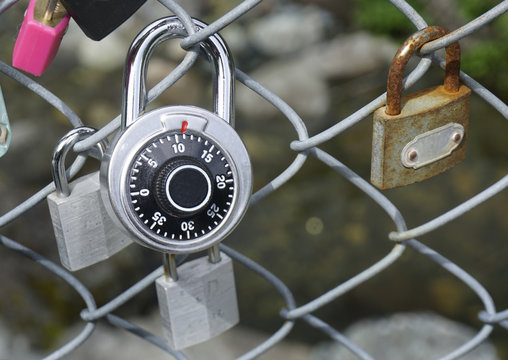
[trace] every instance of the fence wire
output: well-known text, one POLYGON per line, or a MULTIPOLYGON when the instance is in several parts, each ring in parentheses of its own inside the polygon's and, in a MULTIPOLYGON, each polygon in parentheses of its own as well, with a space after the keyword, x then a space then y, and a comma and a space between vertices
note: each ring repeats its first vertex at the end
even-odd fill
MULTIPOLYGON (((505 189, 508 184, 508 174, 492 185, 466 201, 434 219, 412 229, 407 229, 404 217, 390 199, 337 159, 319 147, 368 117, 375 110, 384 105, 386 93, 380 95, 350 115, 317 134, 309 137, 305 122, 291 107, 275 94, 237 68, 236 79, 278 109, 289 121, 296 131, 298 139, 291 142, 290 148, 296 152, 293 162, 277 176, 252 196, 251 205, 256 204, 266 196, 280 188, 297 174, 309 157, 315 158, 339 173, 383 209, 393 221, 397 230, 386 236, 393 242, 393 248, 382 258, 356 275, 305 304, 297 304, 290 289, 274 274, 239 252, 222 244, 221 249, 235 261, 265 280, 277 291, 285 302, 285 306, 280 311, 281 327, 263 342, 240 357, 240 359, 253 359, 276 345, 292 331, 297 321, 305 322, 342 344, 360 359, 374 359, 377 354, 370 354, 324 321, 312 314, 387 269, 397 261, 405 251, 411 250, 440 266, 470 288, 480 299, 484 307, 478 317, 484 324, 472 338, 441 359, 457 359, 468 353, 488 338, 495 325, 508 329, 508 310, 497 311, 493 300, 484 286, 459 266, 415 238, 436 230, 453 220, 471 211, 477 206, 505 189)), ((32 250, 0 234, 0 243, 7 248, 19 253, 47 269, 68 283, 82 298, 87 307, 80 313, 83 324, 82 331, 68 343, 49 355, 44 359, 59 359, 70 353, 86 341, 96 328, 97 321, 105 321, 116 327, 130 332, 165 351, 177 359, 186 359, 185 355, 168 347, 164 340, 134 324, 111 313, 119 307, 129 301, 155 281, 163 272, 162 267, 155 270, 107 303, 98 307, 91 292, 71 273, 32 250)), ((444 67, 444 60, 433 52, 474 33, 487 24, 508 11, 508 0, 504 0, 477 18, 443 37, 425 44, 420 51, 421 60, 414 70, 405 78, 403 85, 407 88, 418 82, 432 65, 444 67)), ((181 48, 190 50, 209 36, 223 29, 260 4, 261 0, 245 0, 199 32, 194 31, 190 16, 178 3, 172 0, 159 0, 169 11, 177 16, 185 26, 189 35, 181 41, 181 48)), ((5 63, 0 61, 0 72, 22 84, 53 106, 75 127, 83 125, 81 119, 60 99, 35 81, 5 63)), ((196 60, 197 53, 189 51, 180 65, 149 91, 148 98, 151 102, 188 72, 196 60)), ((45 199, 55 188, 52 182, 0 217, 0 227, 5 226, 45 199)), ((508 120, 508 105, 468 75, 460 72, 461 81, 508 120)), ((84 152, 119 129, 120 121, 119 115, 93 135, 75 145, 74 150, 78 153, 84 152)), ((425 20, 410 4, 402 0, 389 1, 415 25, 415 31, 428 26, 425 20)), ((70 168, 70 176, 75 175, 84 164, 85 156, 80 156, 70 168)), ((17 0, 5 0, 0 3, 0 16, 15 4, 17 0)))

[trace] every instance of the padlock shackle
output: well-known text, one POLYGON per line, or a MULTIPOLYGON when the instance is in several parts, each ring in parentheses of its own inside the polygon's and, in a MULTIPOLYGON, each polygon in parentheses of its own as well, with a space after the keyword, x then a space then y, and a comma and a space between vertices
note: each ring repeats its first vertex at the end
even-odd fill
MULTIPOLYGON (((410 36, 398 50, 392 61, 388 77, 385 114, 390 115, 400 115, 401 109, 402 81, 406 65, 413 54, 426 43, 446 35, 447 31, 437 26, 432 26, 423 29, 410 36)), ((460 85, 459 75, 460 71, 460 46, 458 42, 454 42, 446 47, 446 59, 444 89, 448 92, 458 92, 460 85)))
MULTIPOLYGON (((76 143, 86 138, 97 131, 95 128, 83 126, 75 128, 70 131, 64 136, 59 141, 56 145, 53 154, 51 164, 51 169, 53 180, 55 184, 57 195, 61 197, 68 197, 70 194, 70 187, 66 175, 65 162, 66 156, 76 143)), ((95 145, 99 152, 101 159, 106 149, 106 141, 102 141, 95 145)))
MULTIPOLYGON (((121 130, 125 129, 133 123, 145 109, 147 103, 146 80, 147 66, 153 50, 165 40, 185 37, 187 33, 183 25, 177 17, 171 16, 156 21, 145 28, 134 40, 128 52, 124 75, 123 98, 123 104, 121 122, 121 130)), ((217 33, 200 43, 200 48, 213 66, 214 78, 214 112, 234 127, 234 89, 235 81, 232 57, 226 44, 217 33)), ((196 30, 204 28, 206 24, 198 20, 193 19, 196 30)))

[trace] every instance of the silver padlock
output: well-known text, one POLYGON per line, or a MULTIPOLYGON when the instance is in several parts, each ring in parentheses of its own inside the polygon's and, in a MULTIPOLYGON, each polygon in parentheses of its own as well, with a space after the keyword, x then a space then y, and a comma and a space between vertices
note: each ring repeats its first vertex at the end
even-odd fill
MULTIPOLYGON (((132 43, 127 58, 124 83, 124 102, 121 130, 114 138, 104 157, 101 168, 102 194, 109 210, 120 223, 133 234, 140 244, 163 253, 173 261, 166 261, 169 276, 159 278, 156 282, 157 295, 168 343, 173 348, 180 349, 208 340, 232 327, 239 321, 237 300, 231 259, 224 255, 220 261, 218 245, 237 225, 248 207, 252 188, 252 171, 248 153, 234 127, 234 68, 229 50, 221 37, 215 33, 199 45, 211 64, 214 71, 214 112, 193 106, 168 106, 145 112, 146 101, 145 78, 148 60, 156 46, 166 39, 187 36, 184 27, 175 16, 156 21, 143 30, 132 43), (180 279, 176 280, 175 254, 198 252, 209 249, 211 261, 201 258, 182 265, 179 270, 180 279)), ((193 20, 197 31, 205 26, 201 21, 193 20)))
POLYGON ((179 268, 177 273, 174 256, 169 254, 165 255, 165 274, 156 280, 157 296, 163 323, 163 327, 169 346, 176 350, 183 349, 219 335, 239 323, 239 317, 232 261, 227 255, 218 253, 207 257, 202 257, 183 264, 179 268))
MULTIPOLYGON (((167 106, 144 112, 147 98, 145 82, 148 61, 156 46, 167 39, 187 36, 184 27, 176 17, 159 19, 143 30, 132 43, 127 58, 124 81, 124 94, 121 128, 112 141, 105 154, 101 167, 102 194, 107 208, 115 219, 132 234, 137 242, 154 250, 178 254, 203 251, 219 243, 237 226, 248 207, 252 189, 252 169, 248 153, 241 139, 234 129, 234 68, 229 50, 219 34, 211 36, 199 45, 210 62, 215 73, 214 82, 214 112, 190 105, 167 106)), ((197 30, 203 28, 204 24, 194 19, 197 30)))
MULTIPOLYGON (((122 232, 112 221, 104 207, 100 192, 100 180, 98 171, 79 178, 69 184, 65 172, 65 157, 74 144, 96 131, 92 128, 86 127, 80 127, 72 130, 62 138, 56 146, 52 160, 52 175, 57 189, 47 197, 48 205, 52 221, 60 258, 62 265, 71 271, 79 270, 108 258, 124 248, 131 243, 130 237, 122 232)), ((96 147, 102 157, 104 151, 104 143, 99 143, 96 147)))

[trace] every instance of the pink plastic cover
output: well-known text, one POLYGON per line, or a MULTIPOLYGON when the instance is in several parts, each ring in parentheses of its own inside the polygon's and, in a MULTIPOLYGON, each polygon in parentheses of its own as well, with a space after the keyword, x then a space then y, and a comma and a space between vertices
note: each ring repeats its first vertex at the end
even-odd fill
POLYGON ((34 19, 34 11, 36 0, 31 0, 27 10, 13 50, 13 66, 39 77, 44 72, 51 63, 55 57, 70 19, 70 14, 66 15, 59 24, 54 27, 40 23, 34 19))

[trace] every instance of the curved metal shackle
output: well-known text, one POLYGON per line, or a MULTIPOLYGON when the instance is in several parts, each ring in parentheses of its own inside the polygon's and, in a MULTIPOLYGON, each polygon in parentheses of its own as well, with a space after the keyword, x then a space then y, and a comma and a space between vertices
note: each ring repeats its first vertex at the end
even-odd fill
MULTIPOLYGON (((65 165, 65 160, 68 153, 78 141, 80 141, 86 138, 96 132, 96 129, 84 126, 75 128, 68 132, 56 145, 53 154, 51 164, 51 170, 56 189, 57 196, 66 197, 70 195, 70 187, 67 179, 65 165)), ((95 145, 98 150, 101 157, 103 156, 107 146, 107 142, 104 140, 95 145)))
MULTIPOLYGON (((181 21, 176 16, 170 16, 156 21, 145 28, 134 40, 129 50, 127 57, 124 76, 122 117, 121 128, 123 130, 133 123, 145 109, 147 100, 146 83, 146 75, 148 62, 154 49, 165 40, 185 37, 187 33, 181 21)), ((200 48, 206 55, 208 59, 213 66, 214 76, 214 112, 234 127, 234 68, 231 54, 226 44, 217 33, 200 43, 200 48)), ((194 25, 197 30, 204 28, 206 24, 193 18, 194 25)))
MULTIPOLYGON (((432 26, 423 29, 410 36, 398 50, 392 61, 388 77, 387 85, 386 106, 385 113, 389 115, 398 115, 401 111, 402 82, 405 66, 415 51, 422 47, 426 43, 443 36, 449 32, 437 26, 432 26)), ((458 42, 454 42, 446 47, 446 59, 444 89, 448 92, 458 92, 460 85, 459 75, 460 71, 460 46, 458 42)))

